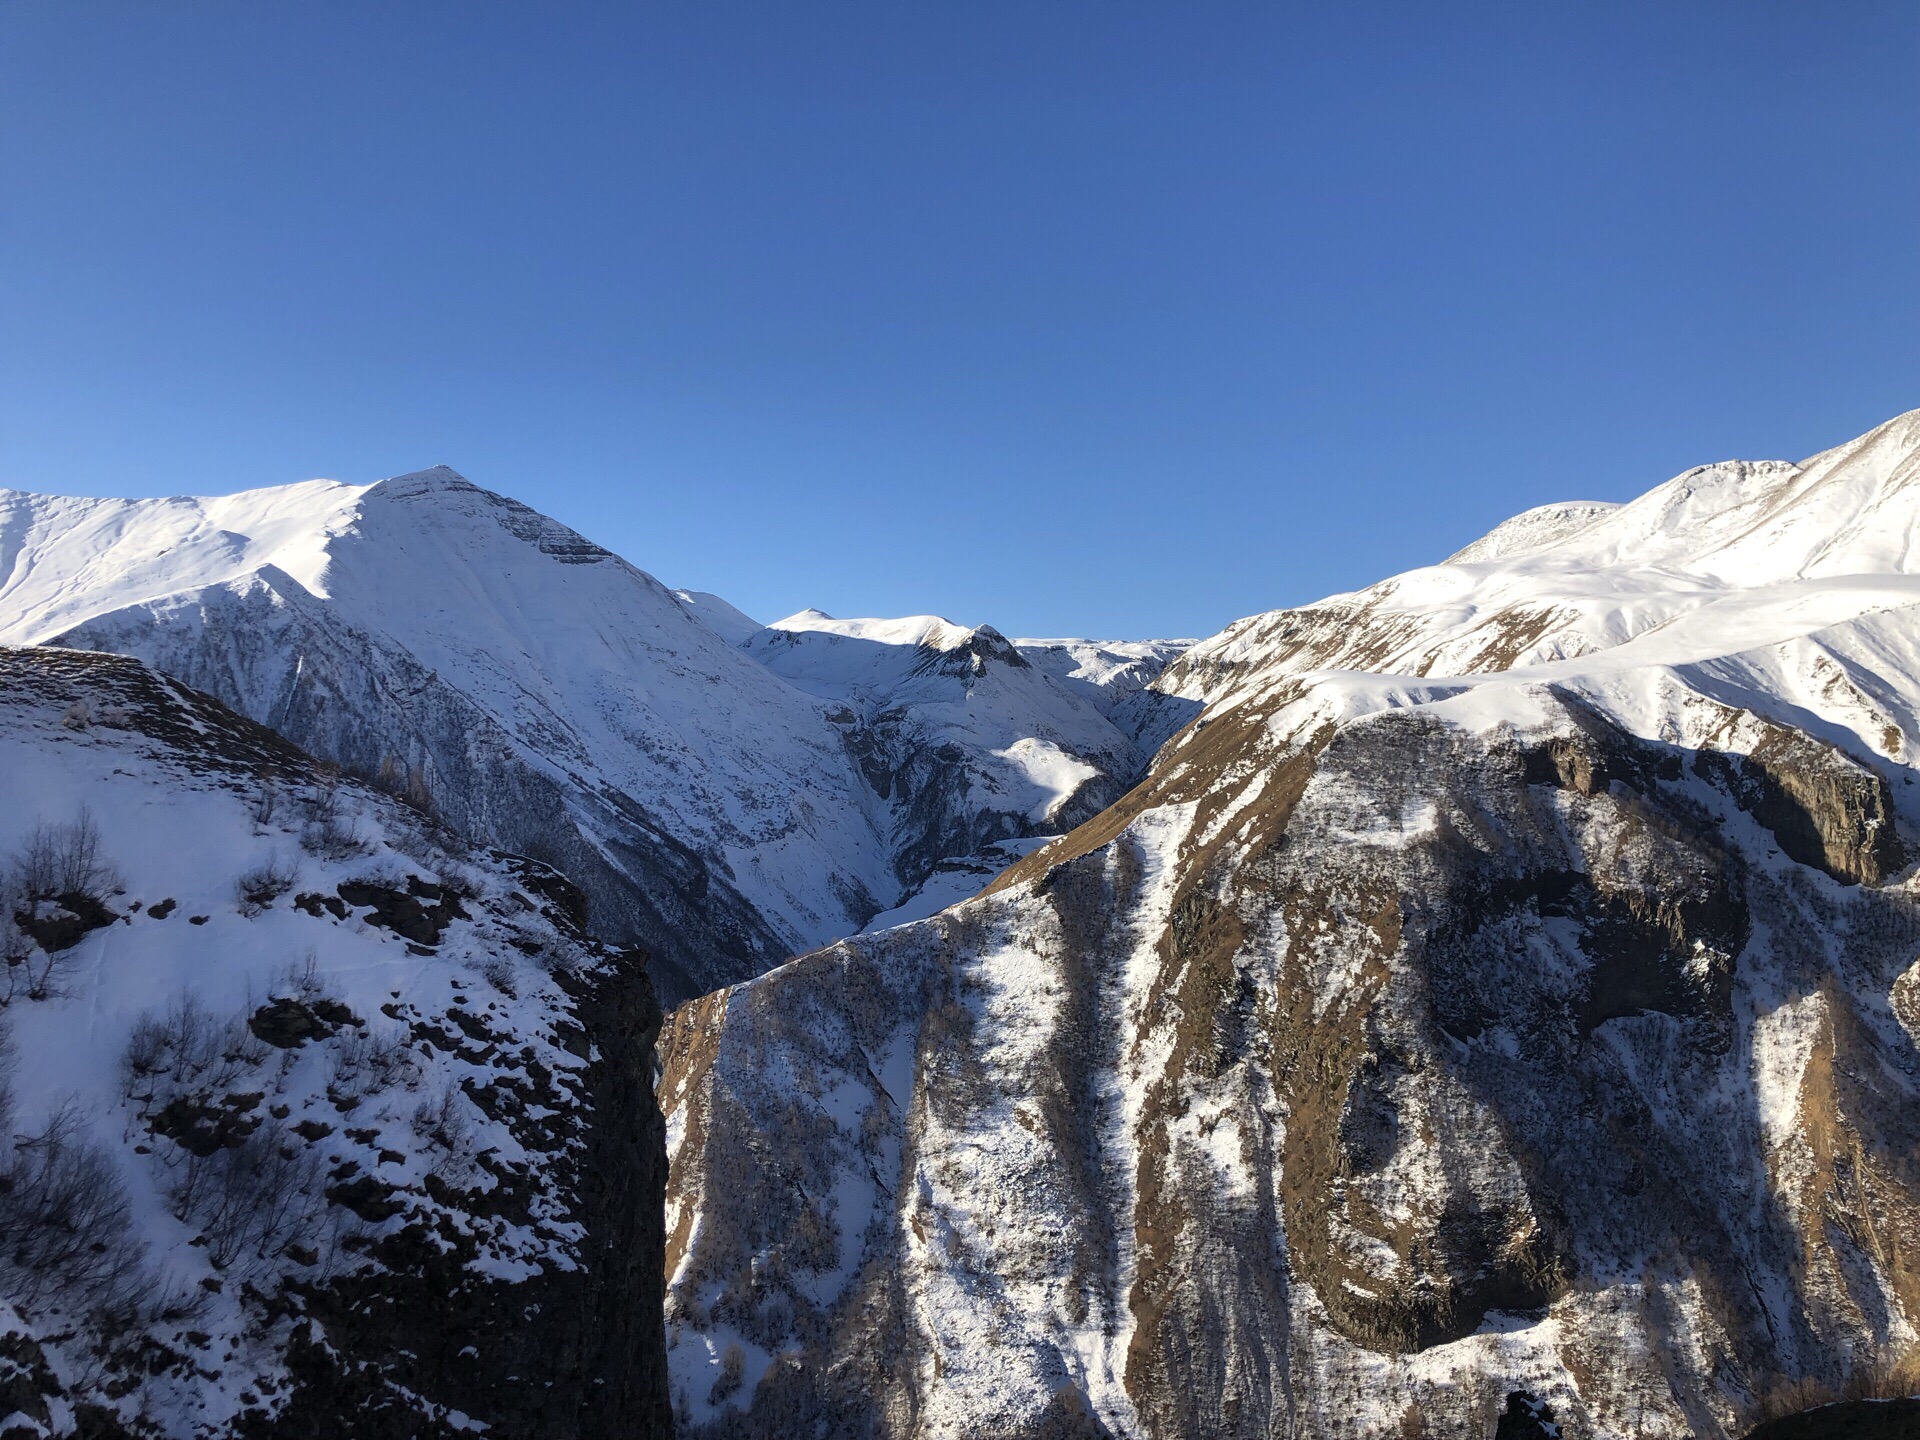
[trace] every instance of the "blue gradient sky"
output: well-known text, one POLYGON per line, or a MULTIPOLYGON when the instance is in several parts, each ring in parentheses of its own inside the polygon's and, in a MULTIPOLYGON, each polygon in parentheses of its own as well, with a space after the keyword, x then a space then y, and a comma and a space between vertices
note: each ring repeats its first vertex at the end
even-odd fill
POLYGON ((1901 3, 1121 4, 546 3, 78 4, 14 0, 0 6, 0 484, 86 494, 224 491, 321 475, 360 481, 440 462, 546 510, 673 583, 716 590, 765 620, 812 603, 840 615, 932 611, 1016 633, 1193 634, 1439 557, 1514 510, 1558 498, 1624 498, 1693 463, 1734 455, 1798 458, 1920 402, 1920 8, 1901 3))

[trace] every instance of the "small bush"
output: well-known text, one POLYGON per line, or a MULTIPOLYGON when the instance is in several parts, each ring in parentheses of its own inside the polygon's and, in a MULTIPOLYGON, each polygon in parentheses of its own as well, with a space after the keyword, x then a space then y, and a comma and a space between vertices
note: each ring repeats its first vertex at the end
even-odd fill
POLYGON ((482 965, 482 974, 493 988, 508 999, 517 998, 517 986, 514 965, 503 956, 492 956, 482 965))
POLYGON ((372 1086, 363 1083, 375 1067, 376 1041, 365 1032, 353 1031, 338 1038, 328 1049, 329 1074, 328 1091, 343 1097, 363 1093, 372 1086))
POLYGON ((78 894, 99 900, 118 887, 118 876, 103 856, 101 834, 89 810, 82 806, 73 821, 63 825, 39 824, 29 833, 13 860, 14 888, 22 899, 31 902, 78 894))
POLYGON ((86 1139, 84 1118, 76 1103, 57 1108, 38 1133, 17 1136, 0 1195, 0 1284, 11 1301, 29 1307, 44 1298, 57 1300, 71 1309, 84 1310, 128 1301, 144 1283, 142 1247, 131 1236, 131 1205, 110 1156, 86 1139))
POLYGON ((325 988, 319 977, 317 952, 309 947, 298 963, 290 963, 279 972, 269 992, 270 996, 297 998, 308 1002, 325 994, 325 988))
MULTIPOLYGON (((324 1205, 320 1160, 276 1119, 256 1112, 207 1144, 179 1144, 177 1138, 159 1142, 154 1162, 172 1173, 163 1188, 175 1217, 200 1229, 213 1265, 249 1276, 314 1227, 314 1218, 324 1205)), ((239 1114, 223 1108, 221 1099, 269 1058, 269 1049, 247 1026, 244 1015, 220 1019, 205 1009, 190 991, 174 1002, 164 1015, 144 1014, 133 1025, 120 1061, 122 1094, 139 1105, 142 1117, 162 1117, 177 1100, 185 1099, 208 1114, 239 1114)))
POLYGON ((473 900, 479 898, 481 891, 480 885, 470 870, 461 865, 447 864, 436 868, 435 879, 444 892, 463 900, 473 900))
MULTIPOLYGON (((61 978, 73 956, 65 950, 45 950, 29 930, 35 909, 46 902, 63 909, 62 902, 27 898, 19 870, 0 874, 0 1008, 10 1005, 20 997, 40 1001, 62 993, 61 978)), ((67 892, 75 902, 84 906, 91 898, 73 897, 67 892)))
POLYGON ((360 831, 358 817, 346 806, 338 770, 327 766, 319 772, 304 801, 305 822, 301 843, 309 852, 327 859, 339 860, 363 853, 368 846, 360 831))
POLYGON ((452 1154, 458 1154, 464 1149, 471 1132, 464 1099, 454 1085, 449 1082, 437 1097, 422 1102, 414 1112, 412 1128, 419 1138, 452 1154))
POLYGON ((133 1025, 120 1062, 123 1095, 142 1104, 143 1113, 162 1108, 174 1097, 186 1094, 215 1094, 266 1061, 269 1048, 248 1028, 244 1015, 221 1019, 206 1011, 192 992, 183 992, 163 1016, 144 1013, 133 1025))
POLYGON ((278 783, 272 772, 263 768, 255 773, 255 786, 251 807, 251 815, 257 829, 263 829, 272 823, 280 808, 281 797, 278 783))
POLYGON ((146 1091, 167 1068, 169 1035, 166 1023, 148 1012, 135 1021, 122 1055, 120 1064, 122 1095, 127 1098, 146 1091))
POLYGON ((27 902, 10 874, 0 873, 0 963, 14 969, 25 961, 34 948, 33 942, 20 928, 15 912, 25 911, 27 902))
POLYGON ((373 865, 364 869, 356 868, 350 883, 406 894, 410 882, 414 877, 410 869, 401 865, 390 858, 384 857, 373 865))
POLYGON ((371 778, 373 785, 401 801, 430 820, 437 819, 437 811, 423 767, 406 763, 389 753, 382 760, 377 770, 371 778))
POLYGON ((235 891, 241 913, 250 917, 260 914, 291 889, 297 877, 297 869, 292 862, 283 860, 276 853, 261 865, 241 875, 236 883, 235 891))
POLYGON ((324 1205, 321 1158, 277 1121, 269 1119, 239 1144, 203 1156, 188 1154, 169 1191, 175 1217, 200 1229, 210 1261, 218 1268, 252 1274, 280 1254, 287 1244, 313 1232, 324 1205))
POLYGON ((328 1075, 327 1093, 337 1101, 400 1089, 413 1091, 419 1083, 420 1066, 406 1030, 398 1026, 384 1026, 377 1029, 347 1031, 330 1040, 327 1050, 328 1075))

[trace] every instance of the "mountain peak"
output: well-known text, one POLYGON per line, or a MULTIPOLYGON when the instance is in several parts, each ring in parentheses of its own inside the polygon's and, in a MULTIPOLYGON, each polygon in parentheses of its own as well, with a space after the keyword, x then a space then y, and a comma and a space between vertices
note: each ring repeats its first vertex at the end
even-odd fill
POLYGON ((1617 502, 1565 501, 1534 507, 1513 516, 1449 557, 1445 564, 1463 564, 1488 561, 1539 549, 1565 539, 1619 508, 1617 502))
POLYGON ((365 494, 402 498, 438 494, 475 492, 482 489, 451 467, 437 464, 431 467, 386 478, 367 487, 365 494))

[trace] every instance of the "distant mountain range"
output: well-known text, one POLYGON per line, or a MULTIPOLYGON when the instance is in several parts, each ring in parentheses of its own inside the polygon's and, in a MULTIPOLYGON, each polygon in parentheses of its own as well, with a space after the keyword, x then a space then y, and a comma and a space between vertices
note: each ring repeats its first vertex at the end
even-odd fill
MULTIPOLYGON (((0 821, 0 852, 24 856, 87 803, 122 871, 100 914, 55 891, 9 901, 24 976, 59 959, 67 989, 9 1006, 22 1059, 12 1126, 31 1139, 67 1092, 86 1097, 94 1143, 123 1170, 148 1253, 215 1281, 161 1163, 252 1093, 200 1087, 187 1111, 117 1078, 136 1019, 174 992, 275 1026, 325 994, 362 1016, 391 1002, 468 1137, 462 1194, 435 1178, 431 1105, 410 1142, 343 1116, 310 1144, 346 1196, 370 1173, 401 1208, 353 1226, 391 1259, 410 1233, 493 1237, 447 1263, 474 1306, 556 1305, 541 1286, 579 1269, 550 1338, 530 1310, 503 1325, 531 1347, 482 1354, 553 1382, 547 1411, 436 1356, 357 1369, 393 1337, 351 1308, 329 1312, 329 1361, 303 1382, 294 1296, 420 1297, 396 1265, 310 1277, 283 1253, 209 1306, 219 1345, 272 1318, 274 1345, 226 1363, 209 1434, 345 1412, 341 1374, 409 1390, 394 1425, 569 1435, 581 1383, 618 1383, 626 1418, 696 1437, 1152 1437, 1735 1437, 1772 1410, 1900 1371, 1920 1328, 1920 411, 1804 462, 1727 462, 1686 472, 1624 506, 1582 501, 1530 509, 1442 562, 1189 642, 1023 640, 934 618, 757 622, 707 592, 671 589, 573 532, 441 469, 358 488, 321 482, 210 499, 82 500, 0 491, 0 731, 17 802, 0 821), (640 945, 673 1009, 657 1045, 664 1141, 635 1066, 652 1022, 621 945, 640 945), (574 1157, 511 1190, 549 1224, 489 1219, 488 1156, 533 1154, 574 1157), (429 945, 381 929, 445 899, 472 892, 429 945), (208 918, 181 944, 152 912, 162 889, 208 918), (579 1349, 626 1306, 629 1365, 579 1349), (291 859, 298 885, 254 909, 246 877, 291 859), (584 928, 554 908, 560 871, 585 889, 584 928), (274 977, 311 944, 314 996, 274 977), (454 1015, 486 996, 488 1042, 454 1015), (646 1177, 667 1154, 664 1225, 646 1177)), ((182 1435, 194 1381, 106 1368, 86 1403, 182 1435)), ((58 1304, 16 1296, 13 1361, 92 1343, 58 1304)), ((289 1064, 276 1103, 319 1125, 329 1082, 289 1064)), ((154 1321, 144 1333, 192 1366, 196 1342, 154 1321)), ((59 1393, 21 1391, 59 1430, 59 1393)))
POLYGON ((838 622, 812 611, 763 628, 713 596, 675 590, 547 518, 440 469, 359 487, 316 482, 212 498, 89 500, 0 491, 0 643, 62 645, 136 655, 274 728, 314 754, 418 796, 470 837, 559 865, 589 892, 599 933, 648 946, 663 990, 680 998, 759 973, 907 901, 940 863, 1004 839, 1062 832, 1104 808, 1145 771, 1140 737, 1159 701, 1142 688, 1180 645, 1045 641, 1026 651, 993 632, 930 619, 838 622))

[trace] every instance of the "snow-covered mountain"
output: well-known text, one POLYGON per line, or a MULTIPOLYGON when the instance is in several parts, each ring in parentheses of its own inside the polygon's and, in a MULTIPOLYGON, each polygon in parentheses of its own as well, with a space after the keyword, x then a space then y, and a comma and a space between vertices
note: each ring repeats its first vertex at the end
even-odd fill
POLYGON ((0 648, 0 1118, 0 1431, 13 1436, 664 1436, 668 1431, 660 1328, 659 1203, 666 1157, 650 1083, 659 1010, 637 958, 608 951, 579 931, 584 898, 544 865, 463 846, 422 813, 316 763, 277 736, 130 659, 57 649, 0 648))
POLYGON ((646 944, 667 990, 681 996, 757 973, 905 901, 940 861, 995 840, 1065 829, 1113 798, 1143 770, 1145 755, 1095 699, 1102 687, 1037 671, 992 632, 901 622, 844 634, 794 625, 767 631, 713 595, 673 590, 557 523, 440 469, 359 487, 320 481, 223 497, 139 501, 74 499, 0 490, 0 640, 136 654, 323 756, 430 802, 463 834, 556 864, 589 892, 599 933, 646 944))
POLYGON ((1151 685, 1180 727, 1122 800, 1004 871, 981 896, 927 919, 844 941, 674 1012, 661 1042, 672 1167, 668 1199, 669 1363, 680 1422, 694 1435, 1370 1437, 1490 1435, 1503 1413, 1597 1440, 1733 1436, 1783 1382, 1829 1383, 1920 1338, 1920 732, 1920 411, 1803 463, 1721 464, 1685 473, 1628 505, 1568 504, 1527 512, 1440 564, 1317 604, 1245 619, 1173 660, 1151 685))
POLYGON ((1114 722, 1097 684, 1081 685, 1041 669, 990 626, 964 628, 930 615, 887 620, 839 620, 809 609, 766 628, 742 642, 747 653, 796 687, 829 703, 828 719, 840 729, 871 791, 891 805, 886 839, 904 874, 920 879, 947 857, 971 856, 993 841, 1067 830, 1111 804, 1144 769, 1146 757, 1114 722))

